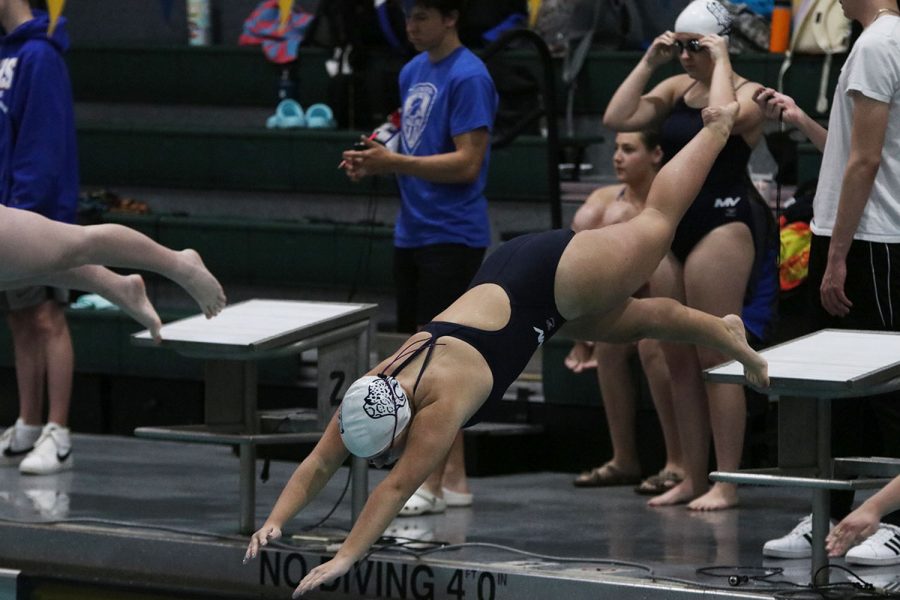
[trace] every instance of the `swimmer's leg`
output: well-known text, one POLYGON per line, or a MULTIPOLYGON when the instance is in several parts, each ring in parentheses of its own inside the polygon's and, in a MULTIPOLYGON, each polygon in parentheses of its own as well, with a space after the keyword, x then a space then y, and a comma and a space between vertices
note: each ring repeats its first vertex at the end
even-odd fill
POLYGON ((0 256, 5 257, 0 263, 0 282, 34 278, 90 264, 147 270, 159 273, 178 283, 193 297, 207 318, 216 314, 225 306, 225 296, 219 283, 206 268, 195 250, 174 251, 159 244, 134 229, 114 224, 79 226, 56 222, 29 211, 0 207, 0 256))
POLYGON ((569 320, 584 315, 602 313, 617 306, 647 282, 669 250, 678 223, 699 192, 717 156, 726 143, 739 109, 739 104, 735 102, 724 107, 703 109, 705 127, 662 168, 653 181, 644 209, 629 221, 578 233, 563 253, 556 273, 555 294, 560 312, 569 320))
POLYGON ((719 351, 729 358, 739 361, 743 365, 748 384, 759 387, 768 387, 767 361, 747 344, 745 329, 739 316, 731 315, 719 318, 685 306, 670 298, 656 298, 636 299, 630 298, 618 308, 601 317, 583 317, 567 323, 565 327, 572 331, 577 331, 582 338, 608 342, 625 343, 644 338, 651 338, 702 345, 719 351))
POLYGON ((141 275, 119 275, 108 269, 95 265, 87 265, 76 268, 35 278, 9 282, 4 282, 0 288, 11 289, 33 285, 45 285, 82 290, 98 294, 114 303, 143 326, 149 330, 154 340, 160 340, 161 321, 159 317, 146 294, 144 283, 141 275))

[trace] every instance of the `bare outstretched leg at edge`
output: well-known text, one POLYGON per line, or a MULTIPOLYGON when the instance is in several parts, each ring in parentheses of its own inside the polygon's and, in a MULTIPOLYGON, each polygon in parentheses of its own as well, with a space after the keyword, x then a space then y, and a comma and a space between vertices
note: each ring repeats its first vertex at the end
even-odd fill
POLYGON ((0 264, 0 288, 10 288, 31 283, 58 284, 71 281, 70 287, 92 291, 106 290, 104 295, 116 296, 128 312, 158 337, 158 318, 146 298, 142 284, 135 279, 117 280, 114 273, 82 268, 88 265, 128 268, 152 271, 168 277, 185 289, 197 303, 205 316, 209 318, 219 313, 227 301, 219 281, 206 269, 198 253, 191 249, 175 251, 161 245, 135 230, 120 225, 108 224, 85 226, 70 225, 52 221, 34 213, 0 206, 0 254, 5 258, 0 264))
MULTIPOLYGON (((155 341, 160 341, 161 320, 147 295, 143 279, 139 274, 120 275, 104 267, 96 265, 87 265, 23 282, 24 286, 37 284, 82 290, 98 294, 111 301, 148 330, 155 341)), ((14 287, 20 287, 17 282, 14 287)))

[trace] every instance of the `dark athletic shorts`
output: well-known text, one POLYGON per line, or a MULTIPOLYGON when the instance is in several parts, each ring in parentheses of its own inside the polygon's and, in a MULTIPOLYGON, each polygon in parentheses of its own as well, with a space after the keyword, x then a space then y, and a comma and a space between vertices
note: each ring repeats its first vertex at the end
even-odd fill
POLYGON ((59 288, 44 286, 29 286, 29 287, 0 291, 0 311, 7 312, 31 308, 39 305, 49 300, 54 300, 59 303, 63 304, 67 304, 69 300, 69 290, 64 288, 59 288))
POLYGON ((411 333, 419 327, 428 323, 438 314, 444 310, 466 291, 473 277, 481 265, 485 252, 485 248, 473 248, 458 244, 440 244, 414 248, 395 248, 394 259, 394 272, 397 306, 397 331, 411 333))

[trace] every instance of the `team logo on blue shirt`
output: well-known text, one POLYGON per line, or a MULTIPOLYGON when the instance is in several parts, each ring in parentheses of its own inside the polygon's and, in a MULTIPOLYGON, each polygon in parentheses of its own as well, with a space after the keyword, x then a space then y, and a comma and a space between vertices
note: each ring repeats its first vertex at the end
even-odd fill
POLYGON ((10 89, 12 85, 14 77, 14 72, 17 65, 18 57, 13 57, 11 58, 7 58, 0 61, 0 90, 10 89))
POLYGON ((411 88, 403 108, 402 119, 402 129, 405 153, 413 153, 420 142, 437 94, 437 89, 432 83, 419 83, 411 88))

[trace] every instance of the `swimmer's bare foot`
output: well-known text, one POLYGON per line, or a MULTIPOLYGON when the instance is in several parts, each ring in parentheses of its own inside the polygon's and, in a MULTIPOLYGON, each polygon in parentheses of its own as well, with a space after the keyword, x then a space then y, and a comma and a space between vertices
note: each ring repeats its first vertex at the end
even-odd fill
POLYGON ((713 486, 708 492, 690 502, 687 507, 689 510, 700 511, 716 511, 728 509, 737 506, 739 503, 736 485, 717 482, 713 486))
POLYGON ((564 364, 567 368, 576 373, 580 373, 585 370, 596 368, 597 364, 593 357, 593 344, 588 342, 576 341, 571 350, 564 360, 564 364))
POLYGON ((161 321, 159 317, 147 296, 143 279, 140 275, 133 274, 119 277, 113 294, 109 298, 130 316, 148 329, 154 341, 158 343, 161 339, 160 333, 161 321))
POLYGON ((736 358, 744 366, 745 378, 750 385, 762 388, 768 387, 769 382, 767 361, 758 353, 750 347, 747 341, 744 324, 739 316, 731 314, 721 318, 730 336, 730 355, 736 358))
POLYGON ((225 294, 220 284, 205 266, 199 254, 194 249, 186 249, 179 252, 179 263, 178 270, 173 279, 183 287, 199 305, 204 315, 208 318, 215 316, 223 309, 226 303, 225 294))
POLYGON ((730 136, 735 121, 740 110, 740 104, 736 101, 723 106, 708 106, 701 111, 704 126, 709 129, 720 134, 726 139, 730 136))
POLYGON ((671 506, 685 503, 691 501, 707 489, 697 489, 689 479, 685 479, 680 483, 661 495, 651 498, 647 503, 648 506, 653 507, 671 506))

